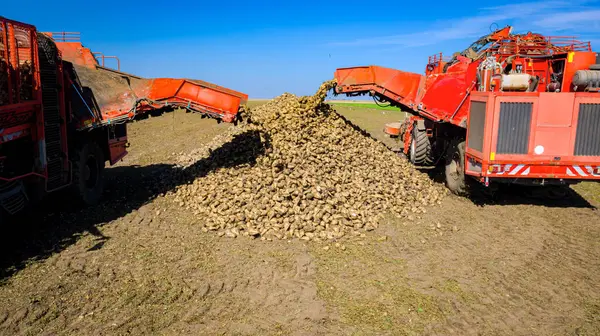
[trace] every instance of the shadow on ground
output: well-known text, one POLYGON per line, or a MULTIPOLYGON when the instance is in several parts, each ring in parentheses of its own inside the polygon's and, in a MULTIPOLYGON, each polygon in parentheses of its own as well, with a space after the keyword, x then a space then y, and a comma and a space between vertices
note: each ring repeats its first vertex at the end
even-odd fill
MULTIPOLYGON (((107 183, 103 201, 100 205, 84 208, 74 205, 68 193, 54 194, 42 204, 30 211, 13 218, 3 224, 0 236, 0 279, 6 279, 32 261, 44 259, 53 254, 61 251, 77 241, 82 234, 88 233, 97 237, 98 243, 90 249, 100 249, 110 237, 104 237, 97 227, 124 216, 165 193, 219 168, 231 168, 244 164, 254 164, 257 158, 270 148, 270 143, 265 134, 261 134, 257 131, 248 131, 237 136, 214 151, 206 158, 198 161, 186 169, 166 164, 156 164, 145 166, 126 166, 107 169, 105 176, 107 183)), ((526 187, 510 186, 501 189, 493 195, 485 192, 483 187, 477 186, 469 197, 472 202, 480 206, 526 204, 550 207, 571 207, 594 208, 591 204, 570 188, 567 197, 561 199, 537 198, 527 197, 526 187)), ((434 181, 443 182, 443 175, 437 170, 430 170, 429 174, 434 181)), ((366 132, 353 125, 359 131, 369 137, 366 132)))
MULTIPOLYGON (((534 187, 510 184, 502 184, 494 191, 473 180, 469 187, 469 195, 465 196, 473 203, 478 206, 495 205, 536 205, 550 207, 559 207, 596 208, 575 191, 567 186, 561 187, 534 187)), ((435 182, 443 184, 445 183, 443 160, 434 168, 419 169, 428 175, 435 182)), ((390 146, 375 136, 371 134, 356 124, 350 119, 345 116, 340 114, 341 118, 350 126, 359 133, 383 144, 392 151, 390 146)), ((399 153, 398 155, 406 158, 405 154, 399 153)))
POLYGON ((77 241, 82 234, 89 233, 97 237, 99 242, 91 249, 99 249, 109 237, 104 237, 97 227, 124 216, 165 193, 219 168, 231 168, 244 164, 255 164, 257 158, 271 147, 267 137, 257 131, 249 131, 236 136, 229 142, 214 151, 207 157, 184 169, 173 165, 159 164, 144 166, 125 166, 106 169, 105 174, 106 185, 103 200, 99 205, 85 208, 75 205, 68 193, 54 194, 37 207, 3 223, 0 238, 0 279, 5 279, 35 260, 41 260, 66 248, 77 241))
MULTIPOLYGON (((474 180, 469 182, 469 193, 466 197, 473 203, 478 206, 497 205, 532 205, 561 208, 588 208, 595 209, 596 207, 590 203, 573 189, 568 186, 527 186, 515 184, 500 184, 493 188, 489 188, 474 180)), ((424 169, 423 172, 427 173, 432 180, 438 183, 445 183, 443 167, 434 169, 424 169)))

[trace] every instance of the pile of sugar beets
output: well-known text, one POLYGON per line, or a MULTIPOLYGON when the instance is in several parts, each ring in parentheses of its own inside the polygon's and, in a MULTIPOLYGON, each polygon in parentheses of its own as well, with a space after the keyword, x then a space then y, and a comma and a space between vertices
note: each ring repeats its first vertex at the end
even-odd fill
POLYGON ((324 102, 327 92, 336 84, 333 80, 322 84, 314 97, 299 97, 287 93, 249 111, 251 122, 233 128, 227 133, 218 137, 209 146, 181 159, 190 178, 189 183, 181 185, 174 192, 175 201, 196 215, 203 232, 213 231, 221 236, 233 237, 246 236, 266 240, 294 238, 315 241, 338 240, 353 237, 365 237, 365 231, 377 230, 380 220, 386 215, 407 216, 425 211, 425 207, 438 203, 447 193, 444 187, 434 183, 424 174, 417 171, 407 162, 343 118, 324 102))

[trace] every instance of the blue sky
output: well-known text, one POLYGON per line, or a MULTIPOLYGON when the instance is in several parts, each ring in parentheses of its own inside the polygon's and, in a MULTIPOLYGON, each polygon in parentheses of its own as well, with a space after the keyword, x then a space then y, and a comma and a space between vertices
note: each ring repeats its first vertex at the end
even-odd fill
POLYGON ((502 5, 498 2, 489 5, 478 1, 464 0, 459 2, 435 1, 406 2, 402 1, 289 1, 179 1, 133 0, 88 2, 67 0, 57 2, 33 0, 34 5, 25 11, 20 1, 10 1, 2 6, 2 16, 36 25, 40 31, 81 31, 83 44, 106 55, 119 55, 122 70, 147 77, 184 77, 201 79, 244 92, 255 98, 270 98, 285 92, 311 95, 322 81, 332 78, 334 70, 339 67, 373 64, 422 73, 428 56, 441 51, 448 54, 463 49, 478 37, 487 33, 492 22, 502 27, 511 24, 516 32, 532 31, 555 35, 577 35, 592 42, 595 51, 600 50, 600 1, 532 1, 502 5))

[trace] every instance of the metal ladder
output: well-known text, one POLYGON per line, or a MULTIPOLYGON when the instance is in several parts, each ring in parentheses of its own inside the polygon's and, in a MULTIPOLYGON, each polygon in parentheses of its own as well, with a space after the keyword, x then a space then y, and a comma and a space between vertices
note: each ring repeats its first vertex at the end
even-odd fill
POLYGON ((61 120, 60 109, 60 102, 57 72, 57 60, 58 50, 52 41, 48 38, 44 36, 39 36, 39 50, 40 76, 42 88, 42 95, 46 156, 48 178, 46 187, 48 191, 59 188, 65 185, 68 181, 68 172, 62 168, 66 166, 67 155, 63 151, 63 141, 67 140, 62 138, 61 129, 62 125, 65 121, 61 120))

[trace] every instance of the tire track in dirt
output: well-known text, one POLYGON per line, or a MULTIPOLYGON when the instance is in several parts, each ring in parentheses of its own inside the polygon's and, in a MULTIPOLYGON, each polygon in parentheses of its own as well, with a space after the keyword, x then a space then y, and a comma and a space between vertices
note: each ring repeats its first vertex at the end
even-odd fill
POLYGON ((174 329, 182 328, 187 333, 217 332, 251 334, 263 332, 278 325, 291 334, 316 332, 322 328, 322 322, 326 315, 323 302, 318 299, 314 276, 314 266, 311 256, 304 252, 297 257, 292 268, 283 270, 279 267, 268 264, 255 267, 240 269, 244 262, 233 265, 220 265, 227 270, 227 275, 212 276, 214 280, 200 285, 197 296, 198 305, 192 308, 182 319, 182 323, 177 324, 174 329), (222 320, 232 321, 227 325, 220 324, 222 320))
MULTIPOLYGON (((249 333, 269 331, 276 327, 295 332, 320 330, 325 311, 323 303, 317 298, 312 259, 306 252, 300 254, 290 263, 279 265, 285 258, 274 258, 270 254, 290 250, 290 244, 267 248, 256 246, 256 252, 243 247, 249 241, 232 243, 226 238, 218 238, 202 234, 194 224, 185 222, 186 213, 171 207, 165 217, 156 214, 170 202, 166 201, 160 205, 150 204, 103 227, 100 237, 85 234, 76 244, 32 268, 25 269, 0 289, 0 299, 6 298, 10 308, 1 313, 0 334, 17 334, 42 330, 47 333, 68 334, 99 334, 126 333, 145 334, 158 332, 179 334, 183 329, 190 333, 215 331, 249 333), (255 257, 266 260, 257 267, 255 257), (15 296, 10 293, 23 292, 27 296, 15 296), (101 247, 93 250, 101 242, 101 247)), ((296 252, 301 243, 294 243, 296 252)))
MULTIPOLYGON (((43 254, 45 260, 33 262, 15 273, 0 286, 0 335, 40 334, 55 335, 169 334, 344 334, 365 330, 378 334, 399 334, 404 326, 418 334, 443 335, 600 334, 600 264, 598 212, 586 208, 533 206, 525 204, 476 206, 466 199, 452 197, 405 226, 398 220, 381 227, 375 234, 387 234, 387 240, 363 246, 347 245, 347 250, 328 251, 330 258, 317 264, 328 266, 339 262, 345 277, 330 277, 331 291, 345 291, 330 311, 325 310, 323 301, 317 294, 315 264, 302 242, 266 242, 221 238, 201 233, 199 223, 170 199, 143 190, 169 170, 162 164, 118 171, 110 198, 104 205, 75 214, 60 215, 56 222, 85 219, 96 211, 107 211, 114 215, 96 217, 66 238, 72 239, 52 255, 43 254), (334 317, 344 305, 353 305, 359 324, 334 317), (444 312, 439 318, 416 311, 418 300, 424 300, 425 308, 444 312), (376 329, 377 323, 397 329, 376 329), (373 255, 361 256, 361 251, 374 251, 373 255), (389 325, 386 317, 400 317, 389 325), (362 328, 370 319, 376 323, 362 328)), ((157 119, 131 133, 132 143, 152 150, 132 152, 143 153, 123 164, 161 162, 172 155, 173 149, 162 150, 162 142, 174 140, 186 152, 199 145, 190 141, 190 134, 198 134, 192 125, 183 136, 157 119), (158 128, 149 128, 158 121, 158 128)), ((319 273, 333 273, 336 268, 320 268, 319 273)))
POLYGON ((409 233, 392 239, 397 254, 407 261, 409 277, 413 286, 449 302, 445 308, 448 320, 428 326, 426 334, 478 335, 484 332, 495 334, 566 334, 585 324, 585 300, 598 301, 600 297, 600 279, 589 278, 595 270, 600 270, 600 251, 597 242, 600 237, 597 216, 593 210, 573 208, 552 208, 528 205, 476 207, 465 199, 451 198, 444 206, 434 209, 417 222, 406 226, 409 233), (456 231, 446 223, 460 223, 456 231), (460 212, 449 210, 463 208, 460 212))

